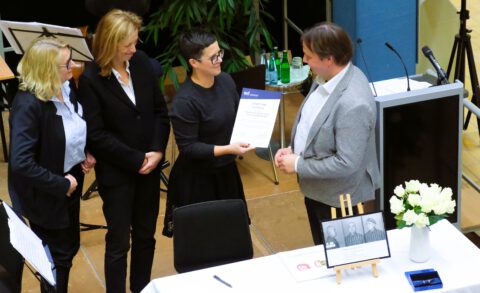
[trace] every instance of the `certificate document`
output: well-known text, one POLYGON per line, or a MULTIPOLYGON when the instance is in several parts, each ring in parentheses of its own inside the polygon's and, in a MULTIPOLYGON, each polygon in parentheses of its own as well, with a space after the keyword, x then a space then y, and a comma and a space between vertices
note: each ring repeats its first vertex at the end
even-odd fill
POLYGON ((277 114, 281 96, 281 92, 261 90, 247 88, 243 88, 230 143, 235 142, 239 142, 250 143, 250 145, 255 147, 268 148, 277 114))

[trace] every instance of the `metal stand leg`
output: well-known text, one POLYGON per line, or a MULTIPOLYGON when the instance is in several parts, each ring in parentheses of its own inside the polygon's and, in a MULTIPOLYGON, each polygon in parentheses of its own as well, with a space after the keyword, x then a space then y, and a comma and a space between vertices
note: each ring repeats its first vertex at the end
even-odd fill
POLYGON ((83 200, 87 200, 89 199, 91 194, 94 192, 98 191, 98 185, 96 180, 95 179, 86 191, 82 196, 81 199, 83 200))
POLYGON ((281 97, 280 100, 280 148, 285 148, 286 145, 285 141, 285 110, 284 97, 285 93, 282 91, 281 97))
POLYGON ((167 192, 168 186, 168 179, 166 175, 164 174, 163 170, 169 166, 170 166, 170 162, 165 160, 161 167, 161 171, 160 176, 161 182, 165 185, 166 189, 164 189, 160 188, 161 191, 166 192, 167 192))
POLYGON ((8 154, 7 145, 6 141, 5 126, 3 122, 3 110, 9 108, 8 102, 7 95, 6 91, 3 88, 4 83, 0 83, 0 134, 1 138, 4 161, 7 162, 9 161, 8 154), (4 98, 6 102, 4 104, 4 98))
POLYGON ((8 162, 9 158, 8 159, 8 154, 6 140, 5 130, 3 120, 3 109, 0 109, 0 133, 1 137, 3 154, 4 160, 6 162, 8 162))
POLYGON ((270 145, 269 144, 268 150, 271 163, 274 176, 274 184, 277 185, 279 184, 278 176, 277 173, 273 156, 272 151, 272 149, 270 145))
MULTIPOLYGON (((471 30, 467 29, 466 23, 469 18, 469 10, 466 9, 466 0, 462 0, 461 5, 461 9, 459 13, 460 17, 460 28, 459 33, 455 37, 454 43, 448 65, 447 76, 449 76, 452 69, 454 58, 455 60, 455 68, 453 80, 459 80, 463 83, 465 83, 465 68, 466 70, 465 62, 468 62, 471 84, 473 92, 471 102, 476 106, 478 106, 478 100, 480 97, 480 90, 477 72, 476 70, 470 34, 471 30)), ((471 116, 471 112, 469 109, 465 120, 463 130, 467 129, 471 116)), ((480 125, 480 118, 477 117, 477 124, 480 125)), ((480 133, 480 127, 479 129, 479 135, 480 133)))

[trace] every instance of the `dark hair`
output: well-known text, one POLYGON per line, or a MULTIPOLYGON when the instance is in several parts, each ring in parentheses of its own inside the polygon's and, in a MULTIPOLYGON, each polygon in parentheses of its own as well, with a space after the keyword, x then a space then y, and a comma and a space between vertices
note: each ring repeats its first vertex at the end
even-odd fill
POLYGON ((322 22, 306 30, 301 37, 301 42, 305 44, 312 52, 323 58, 330 56, 334 58, 335 63, 339 65, 346 65, 351 60, 353 53, 353 48, 351 40, 347 33, 339 26, 335 24, 326 22, 322 22))
POLYGON ((203 49, 211 45, 217 40, 215 35, 200 28, 193 28, 189 31, 183 32, 179 37, 179 48, 182 55, 188 63, 188 59, 200 59, 203 53, 203 49))

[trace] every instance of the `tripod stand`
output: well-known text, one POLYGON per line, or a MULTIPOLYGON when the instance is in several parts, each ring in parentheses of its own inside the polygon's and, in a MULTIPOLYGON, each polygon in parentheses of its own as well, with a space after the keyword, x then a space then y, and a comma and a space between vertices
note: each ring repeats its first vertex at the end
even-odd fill
MULTIPOLYGON (((470 35, 471 31, 466 28, 466 23, 469 18, 469 10, 466 9, 466 0, 462 0, 460 12, 456 12, 460 15, 460 29, 459 34, 456 35, 449 62, 447 72, 447 76, 449 76, 451 71, 454 58, 455 60, 455 70, 453 80, 459 80, 465 84, 465 61, 467 61, 469 70, 472 90, 472 103, 478 106, 478 99, 480 96, 480 91, 477 72, 476 70, 470 35)), ((469 109, 464 123, 463 130, 467 129, 471 115, 471 111, 469 109)), ((477 125, 480 125, 480 118, 477 117, 477 125)), ((480 133, 480 126, 479 128, 479 135, 480 133)))

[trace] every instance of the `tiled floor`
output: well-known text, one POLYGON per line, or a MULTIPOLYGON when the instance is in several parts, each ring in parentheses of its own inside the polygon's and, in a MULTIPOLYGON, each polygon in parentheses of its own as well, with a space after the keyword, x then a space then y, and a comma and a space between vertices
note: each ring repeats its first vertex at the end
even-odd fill
MULTIPOLYGON (((273 176, 270 163, 261 159, 252 152, 246 155, 243 160, 238 160, 238 164, 244 184, 250 216, 252 221, 251 229, 254 245, 254 257, 312 245, 302 194, 299 190, 295 175, 287 175, 279 173, 280 185, 275 185, 272 180, 273 176)), ((74 261, 69 286, 71 292, 104 292, 103 259, 105 230, 95 230, 81 233, 81 248, 74 261)), ((476 123, 471 123, 470 129, 464 131, 463 142, 463 172, 480 184, 480 141, 477 130, 476 123)), ((172 248, 172 240, 162 236, 157 231, 157 243, 152 278, 174 274, 172 248)), ((81 221, 94 224, 104 224, 104 220, 101 210, 101 201, 97 194, 93 194, 92 198, 86 201, 82 201, 81 214, 81 221)), ((287 138, 296 111, 302 99, 301 95, 291 95, 286 99, 287 117, 287 138)), ((23 292, 39 292, 38 283, 29 271, 25 269, 23 285, 23 292)), ((6 163, 0 162, 0 197, 8 202, 7 187, 6 163)), ((468 24, 477 34, 472 37, 478 62, 480 57, 478 33, 480 29, 479 21, 473 21, 468 24)), ((462 193, 478 201, 480 197, 470 186, 463 182, 462 193)), ((158 220, 157 230, 161 230, 163 223, 163 212, 165 205, 165 194, 162 193, 161 210, 161 215, 158 220)), ((480 5, 474 4, 469 7, 471 16, 480 15, 480 5)), ((86 182, 86 186, 94 179, 91 173, 86 182)), ((453 0, 456 7, 460 7, 460 0, 453 0)), ((475 235, 471 235, 473 241, 479 241, 475 235)), ((171 150, 166 155, 171 161, 171 150)), ((9 113, 3 113, 5 122, 9 113)), ((273 132, 277 138, 278 129, 273 132)), ((478 220, 474 218, 472 222, 478 220)))

